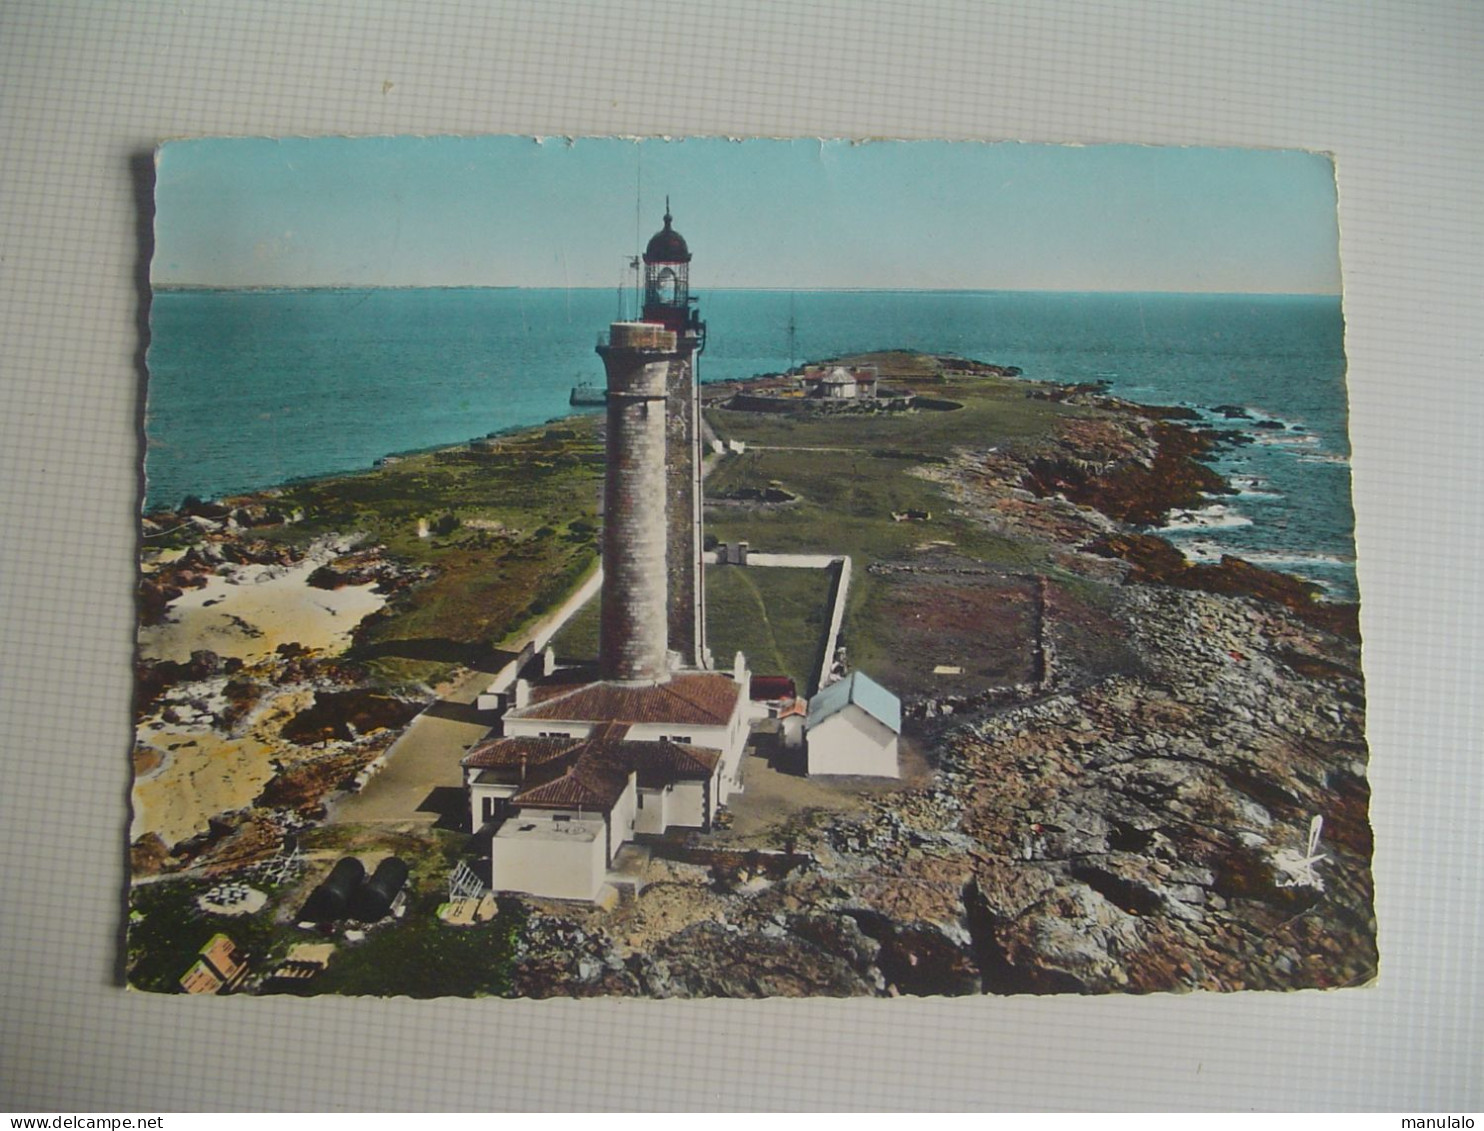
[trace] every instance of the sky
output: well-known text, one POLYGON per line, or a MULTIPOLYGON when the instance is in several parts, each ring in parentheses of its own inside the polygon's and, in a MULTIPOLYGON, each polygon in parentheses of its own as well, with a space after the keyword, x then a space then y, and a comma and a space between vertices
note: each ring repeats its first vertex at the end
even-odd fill
POLYGON ((500 137, 205 139, 166 143, 157 154, 154 284, 220 286, 445 286, 618 287, 627 262, 660 226, 666 198, 692 253, 691 288, 1019 290, 1338 294, 1340 277, 1334 169, 1329 157, 1296 151, 1123 146, 1053 146, 1016 143, 567 139, 500 137))

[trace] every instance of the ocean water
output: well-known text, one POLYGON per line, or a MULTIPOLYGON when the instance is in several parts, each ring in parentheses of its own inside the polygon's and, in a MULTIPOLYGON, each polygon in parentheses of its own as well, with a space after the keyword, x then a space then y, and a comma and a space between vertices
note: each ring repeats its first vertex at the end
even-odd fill
MULTIPOLYGON (((1019 366, 1030 379, 1107 382, 1114 394, 1147 403, 1190 406, 1216 426, 1241 431, 1254 442, 1229 447, 1216 466, 1241 492, 1174 520, 1163 532, 1197 560, 1232 553, 1317 581, 1335 598, 1354 599, 1355 584, 1342 314, 1338 297, 992 292, 845 292, 701 291, 700 308, 710 328, 701 379, 715 381, 779 371, 796 361, 873 349, 912 348, 1019 366), (1247 417, 1227 418, 1216 406, 1239 406, 1247 417)), ((147 509, 276 485, 294 478, 365 468, 385 454, 447 444, 568 414, 567 393, 576 382, 603 383, 596 337, 619 313, 616 293, 592 290, 380 290, 162 291, 152 300, 147 422, 147 509)))

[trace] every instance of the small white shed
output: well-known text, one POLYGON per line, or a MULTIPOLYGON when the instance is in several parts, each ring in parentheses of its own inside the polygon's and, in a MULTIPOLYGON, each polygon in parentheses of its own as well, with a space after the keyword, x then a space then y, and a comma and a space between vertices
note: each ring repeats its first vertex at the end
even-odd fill
POLYGON ((859 393, 857 380, 851 372, 843 367, 834 367, 820 382, 820 394, 828 399, 856 399, 859 393))
POLYGON ((901 728, 901 704, 897 697, 861 672, 855 671, 823 689, 810 700, 805 727, 807 754, 807 774, 812 775, 853 775, 899 778, 898 741, 901 728))

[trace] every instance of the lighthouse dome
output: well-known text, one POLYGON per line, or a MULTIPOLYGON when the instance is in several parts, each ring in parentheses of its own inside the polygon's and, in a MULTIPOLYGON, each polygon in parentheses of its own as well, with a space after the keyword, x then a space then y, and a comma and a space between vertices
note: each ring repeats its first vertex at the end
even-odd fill
POLYGON ((646 263, 688 263, 691 258, 686 241, 680 234, 672 228, 672 217, 668 209, 663 217, 664 227, 651 238, 642 257, 646 263))

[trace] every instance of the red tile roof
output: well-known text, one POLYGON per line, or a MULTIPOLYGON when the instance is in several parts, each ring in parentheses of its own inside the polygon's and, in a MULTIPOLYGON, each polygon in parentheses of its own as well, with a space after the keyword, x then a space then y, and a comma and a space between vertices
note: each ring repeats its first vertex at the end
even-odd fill
POLYGON ((752 675, 750 682, 750 698, 754 700, 791 699, 797 695, 795 682, 791 677, 782 675, 752 675))
MULTIPOLYGON (((463 761, 468 766, 508 771, 521 765, 522 752, 535 750, 543 756, 538 760, 528 755, 529 784, 511 798, 514 804, 542 808, 580 808, 607 812, 622 794, 630 774, 636 774, 640 786, 656 789, 680 780, 707 781, 714 773, 721 756, 720 751, 666 741, 628 741, 617 737, 593 739, 549 739, 503 738, 480 744, 463 761)), ((607 729, 621 736, 627 727, 612 724, 607 729)))
POLYGON ((519 806, 538 808, 578 808, 606 812, 611 810, 628 785, 628 774, 608 765, 587 764, 572 767, 563 775, 551 781, 516 794, 512 801, 519 806))
POLYGON ((615 682, 595 682, 572 688, 555 689, 551 696, 510 712, 510 718, 591 722, 654 723, 689 725, 725 725, 732 716, 742 689, 728 676, 717 673, 678 674, 663 684, 637 686, 615 682))
POLYGON ((602 755, 638 773, 638 784, 646 788, 658 788, 677 780, 707 780, 712 776, 720 759, 720 752, 712 749, 661 741, 648 742, 625 742, 616 750, 602 755))
POLYGON ((565 758, 578 746, 583 744, 583 739, 512 736, 484 740, 472 747, 461 763, 466 767, 486 769, 497 768, 519 768, 523 762, 530 768, 565 758))
POLYGON ((727 675, 706 673, 677 675, 665 684, 637 686, 611 682, 545 686, 548 695, 530 706, 510 712, 511 717, 597 724, 590 738, 502 737, 479 742, 462 760, 465 767, 501 771, 522 770, 524 788, 510 799, 515 805, 536 808, 570 808, 609 812, 622 794, 632 773, 645 788, 657 788, 682 780, 709 780, 722 757, 719 750, 662 740, 636 741, 625 738, 631 724, 726 725, 737 708, 743 689, 727 675))

